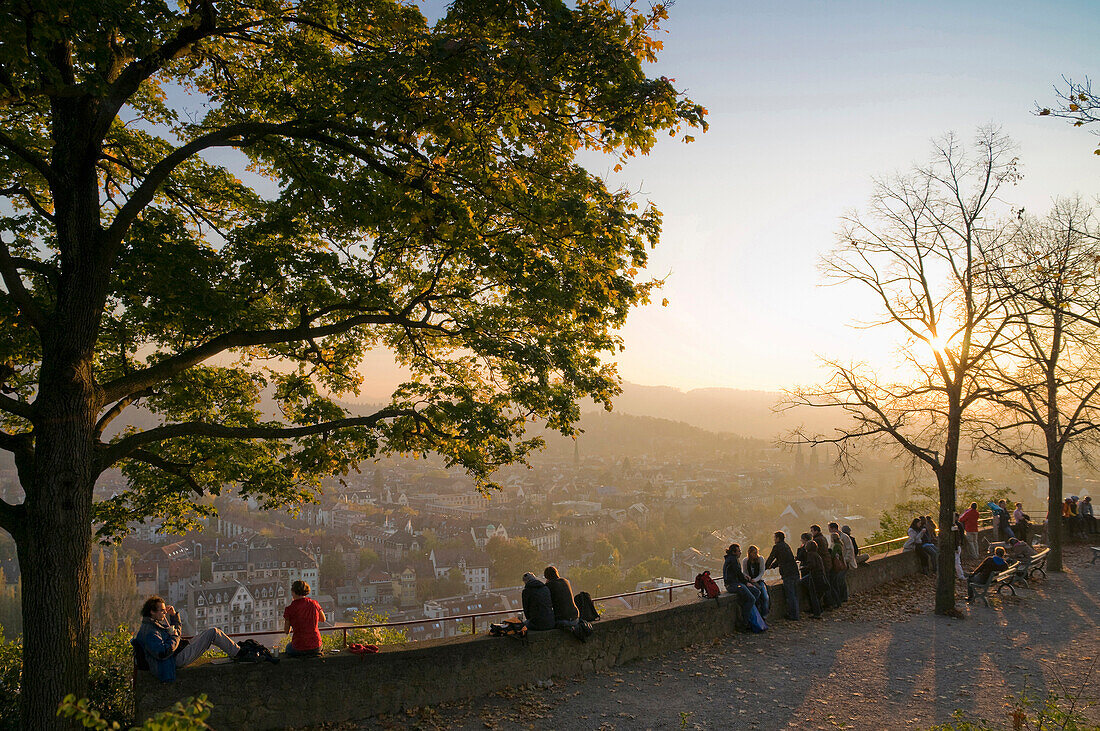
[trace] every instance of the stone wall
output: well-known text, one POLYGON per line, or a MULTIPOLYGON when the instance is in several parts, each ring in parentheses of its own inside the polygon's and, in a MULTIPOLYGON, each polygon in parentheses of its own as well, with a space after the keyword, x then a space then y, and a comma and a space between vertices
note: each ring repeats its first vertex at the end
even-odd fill
MULTIPOLYGON (((478 635, 383 647, 381 653, 359 657, 347 653, 303 660, 285 659, 279 664, 209 664, 179 669, 177 682, 161 685, 151 673, 139 673, 134 685, 139 720, 180 700, 204 692, 215 705, 209 724, 218 729, 270 729, 356 719, 447 701, 475 697, 511 686, 611 667, 734 633, 738 611, 734 597, 725 595, 716 600, 685 598, 638 613, 595 623, 595 633, 585 644, 560 631, 531 633, 527 641, 478 635)), ((914 553, 876 557, 847 576, 852 593, 865 591, 919 570, 914 553)), ((771 587, 772 617, 781 618, 785 609, 782 588, 771 587)))

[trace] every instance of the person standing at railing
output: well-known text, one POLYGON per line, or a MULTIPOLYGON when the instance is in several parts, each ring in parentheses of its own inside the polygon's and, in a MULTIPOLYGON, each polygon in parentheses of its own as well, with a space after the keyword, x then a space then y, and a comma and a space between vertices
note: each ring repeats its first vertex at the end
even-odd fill
POLYGON ((555 566, 549 566, 543 571, 547 586, 550 592, 552 605, 556 627, 560 629, 569 629, 575 626, 580 616, 579 610, 575 602, 572 588, 568 580, 560 576, 558 570, 555 566))
POLYGON ((291 640, 283 653, 288 657, 308 657, 320 655, 322 644, 319 623, 327 620, 325 613, 318 602, 309 596, 311 589, 308 583, 301 580, 294 581, 291 588, 293 600, 284 610, 284 632, 292 633, 291 640))
POLYGON ((765 569, 778 568, 781 576, 786 603, 786 618, 795 621, 800 619, 799 593, 800 585, 800 577, 798 565, 791 549, 785 540, 785 533, 777 530, 774 534, 774 544, 771 552, 765 563, 765 569))
MULTIPOLYGON (((838 603, 843 604, 849 597, 846 576, 849 567, 843 541, 845 537, 841 534, 837 523, 833 522, 828 525, 830 532, 830 555, 832 566, 830 574, 830 581, 833 591, 838 603)), ((852 550, 849 541, 847 553, 851 554, 852 550)), ((854 565, 854 554, 852 554, 852 562, 854 565)))
POLYGON ((550 630, 555 628, 555 622, 552 598, 549 587, 537 578, 533 573, 528 572, 523 575, 524 586, 521 596, 526 625, 528 629, 533 631, 550 630))
POLYGON ((723 567, 723 582, 727 592, 737 597, 740 608, 739 630, 744 631, 749 630, 748 618, 750 609, 758 602, 759 592, 749 581, 743 570, 741 562, 741 552, 739 544, 734 543, 728 547, 725 555, 723 567))
POLYGON ((824 565, 812 536, 810 533, 802 533, 801 538, 802 544, 797 553, 797 559, 801 565, 801 575, 800 584, 804 587, 809 598, 811 611, 811 618, 820 619, 822 615, 821 595, 828 593, 828 585, 824 565))
POLYGON ((960 520, 964 527, 966 544, 972 558, 978 558, 979 552, 978 534, 979 518, 978 506, 976 502, 972 502, 969 508, 961 514, 960 520))
POLYGON ((851 527, 845 524, 841 529, 843 534, 847 535, 851 542, 855 556, 857 566, 867 563, 870 557, 868 553, 859 553, 859 545, 856 539, 851 533, 851 527))

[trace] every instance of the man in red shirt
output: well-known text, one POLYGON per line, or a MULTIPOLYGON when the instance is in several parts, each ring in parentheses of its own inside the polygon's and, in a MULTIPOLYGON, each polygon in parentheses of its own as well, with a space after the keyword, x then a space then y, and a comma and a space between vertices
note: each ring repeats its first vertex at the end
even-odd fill
POLYGON ((977 558, 979 554, 978 545, 978 526, 979 516, 977 507, 977 503, 971 503, 970 507, 958 518, 963 525, 965 530, 966 545, 972 558, 977 558))
POLYGON ((319 655, 322 644, 318 624, 327 620, 321 607, 316 601, 308 597, 310 590, 308 583, 300 580, 294 582, 292 586, 293 602, 284 609, 285 632, 292 632, 292 638, 284 653, 287 657, 303 657, 319 655))

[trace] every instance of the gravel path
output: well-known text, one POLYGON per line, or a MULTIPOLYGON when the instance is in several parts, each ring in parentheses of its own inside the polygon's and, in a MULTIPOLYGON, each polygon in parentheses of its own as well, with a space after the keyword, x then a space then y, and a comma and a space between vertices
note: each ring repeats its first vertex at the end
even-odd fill
MULTIPOLYGON (((469 702, 445 704, 357 724, 328 725, 335 729, 680 729, 924 729, 950 720, 954 710, 989 721, 995 728, 1010 727, 1013 702, 1022 693, 1043 694, 1050 691, 1100 702, 1100 563, 1089 565, 1089 549, 1075 546, 1066 552, 1067 572, 1031 583, 1033 590, 991 601, 992 608, 961 603, 966 620, 938 617, 931 613, 932 579, 916 576, 853 598, 844 608, 828 613, 823 621, 775 622, 764 635, 725 637, 660 657, 542 687, 509 690, 469 702)), ((1085 715, 1100 728, 1100 705, 1086 708, 1085 715)))

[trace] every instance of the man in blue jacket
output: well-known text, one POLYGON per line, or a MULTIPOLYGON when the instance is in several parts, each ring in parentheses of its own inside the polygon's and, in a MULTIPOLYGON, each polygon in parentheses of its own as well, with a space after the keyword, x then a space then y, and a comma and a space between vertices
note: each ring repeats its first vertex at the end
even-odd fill
POLYGON ((235 657, 239 651, 238 645, 218 628, 210 628, 197 635, 181 648, 181 624, 178 613, 159 596, 151 596, 145 602, 141 610, 142 622, 133 642, 144 651, 149 669, 155 672, 162 682, 173 682, 176 678, 176 669, 192 662, 203 654, 210 646, 215 645, 231 657, 235 657))

